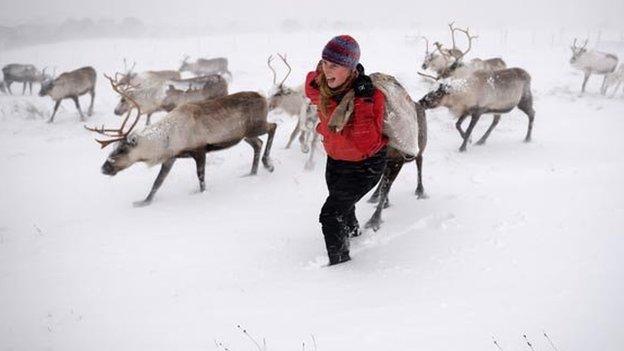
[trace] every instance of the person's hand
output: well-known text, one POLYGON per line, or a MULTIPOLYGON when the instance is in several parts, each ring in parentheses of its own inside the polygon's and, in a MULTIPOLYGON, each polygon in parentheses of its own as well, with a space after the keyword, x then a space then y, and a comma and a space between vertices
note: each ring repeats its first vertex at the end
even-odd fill
POLYGON ((353 86, 356 97, 372 97, 374 94, 374 86, 370 77, 365 75, 364 68, 360 63, 356 67, 357 73, 358 71, 358 76, 354 79, 353 86))

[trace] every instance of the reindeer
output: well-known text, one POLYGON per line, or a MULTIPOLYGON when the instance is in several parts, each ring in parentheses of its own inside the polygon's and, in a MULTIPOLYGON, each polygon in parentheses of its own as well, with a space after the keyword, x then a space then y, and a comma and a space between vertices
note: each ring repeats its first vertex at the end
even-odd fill
POLYGON ((4 81, 0 81, 0 92, 5 93, 6 93, 6 90, 4 81))
POLYGON ((288 69, 287 73, 278 85, 276 81, 277 77, 276 71, 271 64, 273 58, 272 54, 267 60, 267 64, 273 75, 273 88, 268 99, 269 112, 278 109, 283 111, 288 115, 297 117, 297 122, 294 129, 291 133, 286 148, 289 149, 293 141, 299 133, 299 140, 301 149, 303 153, 312 152, 305 168, 311 168, 313 164, 313 155, 318 136, 315 129, 318 118, 315 108, 311 106, 311 102, 305 95, 303 86, 292 88, 285 86, 284 83, 290 74, 292 70, 286 59, 285 55, 279 54, 278 55, 288 69), (308 145, 311 139, 311 145, 308 145))
POLYGON ((434 42, 435 49, 431 52, 429 50, 429 40, 423 36, 422 39, 424 39, 426 43, 426 51, 421 68, 424 70, 430 69, 429 68, 438 74, 442 74, 452 63, 455 59, 456 60, 462 56, 462 51, 456 48, 448 49, 443 48, 439 42, 434 42))
POLYGON ((490 127, 476 145, 484 144, 488 137, 499 121, 501 114, 510 112, 513 108, 517 107, 527 115, 529 120, 528 129, 524 141, 528 143, 531 139, 531 135, 535 113, 533 106, 533 100, 531 90, 531 76, 521 68, 512 68, 495 71, 477 70, 466 78, 452 80, 447 83, 441 83, 438 89, 427 94, 419 101, 423 108, 430 109, 440 106, 447 107, 457 119, 456 126, 463 140, 459 151, 464 152, 473 129, 482 114, 493 113, 494 117, 490 127), (468 115, 471 115, 470 123, 466 131, 462 129, 461 124, 468 115))
MULTIPOLYGON (((468 28, 464 29, 460 28, 454 26, 454 21, 449 26, 451 33, 453 45, 452 49, 445 49, 441 44, 436 43, 436 51, 441 54, 435 56, 438 63, 433 70, 437 73, 438 77, 433 79, 447 78, 451 76, 458 78, 465 77, 478 70, 488 70, 492 71, 506 68, 506 63, 500 58, 494 58, 486 59, 474 58, 466 64, 462 61, 466 55, 472 48, 472 40, 479 37, 471 35, 468 28), (460 32, 466 35, 468 42, 468 47, 463 51, 457 48, 455 36, 455 32, 460 32)), ((418 73, 426 77, 432 77, 424 74, 418 73)), ((424 64, 423 69, 427 68, 424 64)))
POLYGON ((227 89, 227 81, 221 76, 217 74, 211 74, 207 75, 189 78, 183 79, 171 79, 166 82, 167 85, 172 85, 177 89, 184 90, 207 89, 216 84, 221 84, 220 81, 225 81, 227 89))
POLYGON ((618 64, 618 57, 613 54, 601 52, 593 50, 587 50, 586 48, 588 41, 586 39, 582 47, 576 47, 577 39, 575 39, 571 47, 572 52, 572 56, 569 63, 575 68, 584 72, 584 79, 582 85, 581 93, 584 93, 587 82, 591 74, 604 75, 604 77, 600 92, 602 95, 606 95, 606 87, 607 75, 614 72, 618 64))
POLYGON ((188 63, 189 56, 185 56, 181 65, 178 71, 183 72, 187 71, 190 72, 196 76, 200 76, 212 74, 218 74, 224 77, 229 81, 231 80, 231 74, 228 68, 228 59, 221 57, 209 59, 198 58, 195 62, 188 63))
POLYGON ((228 88, 226 80, 219 75, 215 75, 215 80, 211 83, 205 83, 205 88, 192 90, 190 89, 185 91, 176 89, 173 85, 169 85, 168 89, 165 93, 165 97, 162 102, 162 107, 165 111, 169 112, 176 107, 184 104, 200 102, 205 100, 228 95, 228 88))
POLYGON ((41 97, 49 95, 55 103, 54 109, 48 123, 52 123, 62 100, 70 98, 74 101, 76 107, 80 115, 80 120, 84 121, 85 119, 79 103, 79 96, 89 93, 91 97, 90 105, 87 112, 87 116, 91 116, 93 112, 93 106, 95 94, 96 72, 94 68, 88 66, 72 71, 63 73, 56 78, 52 78, 45 81, 41 84, 41 88, 39 94, 41 97))
POLYGON ((621 63, 616 71, 606 76, 607 77, 605 87, 605 94, 614 84, 615 86, 610 97, 613 98, 616 94, 620 87, 624 81, 624 63, 621 63))
POLYGON ((122 85, 140 86, 143 85, 152 85, 156 82, 160 82, 168 80, 180 80, 180 72, 173 70, 150 70, 138 73, 133 72, 137 62, 133 62, 132 66, 128 67, 127 61, 124 57, 124 73, 119 73, 118 82, 122 85))
POLYGON ((25 94, 27 85, 28 85, 30 94, 32 94, 32 86, 33 82, 42 83, 46 78, 50 78, 45 74, 45 67, 43 71, 39 71, 33 64, 15 64, 9 64, 3 67, 2 71, 4 75, 4 85, 9 93, 12 94, 11 88, 12 82, 19 82, 23 83, 23 88, 22 95, 25 94))
POLYGON ((195 161, 201 192, 205 191, 205 153, 229 148, 244 140, 254 148, 254 156, 250 175, 256 175, 263 143, 259 136, 268 133, 267 143, 262 158, 263 166, 272 173, 274 167, 269 156, 277 124, 267 122, 268 108, 264 96, 254 92, 242 92, 197 103, 191 103, 180 106, 168 113, 163 119, 139 132, 132 132, 142 114, 140 105, 128 93, 129 86, 121 86, 118 81, 107 76, 113 90, 132 102, 136 111, 136 117, 128 129, 124 131, 132 111, 128 112, 120 128, 116 129, 96 128, 85 127, 91 131, 104 135, 109 139, 97 140, 102 148, 116 142, 115 149, 111 152, 101 169, 103 174, 112 176, 138 162, 144 162, 151 166, 161 163, 161 169, 147 197, 142 201, 134 203, 135 207, 149 205, 168 174, 177 158, 192 157, 195 161))
POLYGON ((402 118, 393 116, 407 114, 412 121, 411 125, 417 129, 415 144, 417 148, 416 152, 406 153, 393 144, 398 144, 395 137, 390 137, 387 155, 387 163, 380 181, 376 189, 368 202, 377 204, 375 211, 364 227, 376 231, 380 228, 382 221, 381 217, 383 209, 389 207, 389 193, 392 185, 405 163, 415 161, 417 168, 417 186, 415 193, 418 199, 427 199, 422 180, 423 156, 427 143, 427 125, 425 109, 420 104, 413 101, 407 92, 395 78, 390 76, 376 73, 370 75, 375 86, 383 92, 388 101, 384 127, 385 134, 390 134, 389 129, 395 129, 400 130, 406 126, 397 122, 402 118))
MULTIPOLYGON (((181 74, 177 71, 147 71, 137 74, 135 74, 130 71, 124 74, 118 74, 116 80, 119 85, 124 85, 133 88, 128 90, 126 95, 130 95, 141 107, 142 112, 147 115, 146 121, 146 125, 150 124, 152 114, 160 111, 164 111, 162 107, 162 102, 165 97, 165 84, 171 80, 179 79, 181 74)), ((120 117, 133 108, 134 104, 122 95, 113 112, 120 117)))

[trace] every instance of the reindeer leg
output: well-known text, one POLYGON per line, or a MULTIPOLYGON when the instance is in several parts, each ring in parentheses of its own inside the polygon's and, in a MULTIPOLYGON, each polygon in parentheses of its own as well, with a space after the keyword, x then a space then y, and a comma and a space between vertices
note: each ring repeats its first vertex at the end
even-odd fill
POLYGON ((464 139, 462 144, 459 150, 460 152, 464 152, 466 151, 466 147, 471 134, 474 127, 477 123, 479 118, 480 118, 480 114, 476 113, 473 113, 471 117, 470 123, 464 135, 464 139))
POLYGON ((33 83, 31 82, 29 82, 29 94, 32 95, 32 87, 33 83))
POLYGON ((26 88, 27 86, 27 82, 23 82, 23 88, 22 95, 25 95, 26 88))
POLYGON ((377 187, 371 196, 367 201, 369 203, 377 203, 379 202, 379 198, 382 186, 382 183, 386 176, 385 170, 383 176, 382 181, 379 182, 377 187))
POLYGON ((307 139, 308 132, 303 129, 301 129, 299 137, 299 141, 301 150, 303 153, 307 153, 309 152, 309 148, 307 144, 307 139))
POLYGON ((14 82, 11 81, 7 81, 9 82, 4 82, 6 83, 6 87, 10 95, 13 95, 11 88, 12 83, 14 82))
POLYGON ((267 123, 267 141, 265 149, 262 158, 263 165, 269 172, 273 172, 274 167, 270 158, 270 153, 277 125, 278 124, 272 123, 267 123))
POLYGON ((171 158, 162 163, 161 168, 157 177, 153 184, 149 194, 143 201, 139 201, 132 203, 136 207, 142 207, 148 205, 152 202, 154 196, 162 184, 169 173, 175 161, 175 158, 171 158))
POLYGON ((205 170, 206 154, 204 148, 200 148, 192 153, 192 157, 193 157, 196 163, 197 176, 199 181, 200 188, 200 192, 205 192, 205 170))
POLYGON ((93 112, 93 108, 95 95, 95 89, 91 89, 90 92, 89 91, 91 97, 90 104, 87 114, 88 116, 92 116, 93 112))
POLYGON ((606 94, 607 86, 607 79, 608 75, 604 75, 603 82, 601 86, 600 92, 602 96, 606 94))
POLYGON ((149 113, 148 115, 147 113, 146 124, 144 125, 148 126, 146 125, 150 125, 151 121, 151 117, 152 113, 149 113))
POLYGON ((77 109, 80 115, 80 120, 83 121, 85 120, 85 118, 82 111, 80 106, 79 99, 77 96, 73 96, 71 97, 74 102, 77 109))
POLYGON ((490 126, 484 135, 477 141, 476 145, 481 145, 485 144, 486 141, 492 131, 497 125, 499 122, 501 115, 499 114, 495 114, 493 118, 492 122, 490 126))
POLYGON ((289 149, 292 143, 301 129, 300 126, 300 122, 298 121, 296 125, 294 130, 292 131, 290 137, 289 135, 289 140, 285 148, 288 149, 289 149))
POLYGON ((622 83, 622 80, 620 80, 615 87, 615 88, 610 96, 610 98, 616 97, 615 96, 620 87, 622 83))
POLYGON ((312 130, 313 137, 311 143, 310 150, 310 154, 308 159, 304 167, 307 170, 311 170, 313 169, 315 164, 314 160, 314 156, 317 146, 319 138, 319 134, 314 130, 312 130))
POLYGON ((428 198, 427 194, 425 193, 424 188, 422 181, 422 176, 423 158, 422 153, 418 153, 420 154, 416 156, 416 161, 418 177, 418 182, 417 187, 415 193, 418 199, 424 199, 428 198))
POLYGON ((252 167, 251 171, 249 175, 256 175, 258 167, 262 145, 262 141, 260 138, 256 137, 248 137, 244 139, 252 148, 253 148, 254 152, 252 167))
POLYGON ((586 85, 589 78, 591 74, 587 72, 586 71, 583 82, 582 87, 581 93, 584 93, 585 91, 586 85))
POLYGON ((379 230, 382 222, 381 216, 383 209, 387 207, 389 191, 393 183, 400 171, 404 163, 404 159, 396 157, 388 160, 388 162, 384 170, 384 173, 379 184, 380 192, 379 201, 373 215, 365 225, 365 228, 371 228, 375 231, 379 230))
POLYGON ((465 138, 465 133, 462 128, 461 126, 463 122, 468 115, 469 114, 465 114, 461 116, 460 116, 455 124, 456 128, 460 134, 463 140, 464 136, 465 138))
POLYGON ((527 143, 531 141, 531 137, 535 112, 532 105, 532 97, 530 96, 520 101, 518 108, 524 112, 528 117, 529 121, 528 126, 527 133, 525 137, 524 142, 528 142, 527 143))
POLYGON ((53 112, 50 118, 47 122, 50 123, 52 123, 59 107, 61 103, 61 100, 59 100, 55 102, 55 106, 54 107, 53 112))

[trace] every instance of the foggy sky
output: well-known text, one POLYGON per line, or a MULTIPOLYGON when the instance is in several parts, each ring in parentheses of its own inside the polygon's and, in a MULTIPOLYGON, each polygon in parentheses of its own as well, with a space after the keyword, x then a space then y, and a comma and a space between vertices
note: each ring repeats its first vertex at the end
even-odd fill
POLYGON ((624 0, 590 0, 570 1, 528 0, 520 1, 488 0, 459 1, 455 0, 413 1, 382 0, 374 1, 341 0, 293 1, 280 0, 254 1, 228 0, 223 1, 201 0, 103 0, 99 1, 85 0, 1 0, 0 5, 0 25, 12 25, 36 21, 59 22, 68 18, 79 18, 88 17, 94 19, 136 17, 148 24, 168 24, 203 25, 233 21, 263 24, 278 23, 286 19, 293 19, 305 23, 326 19, 330 21, 338 20, 377 23, 383 21, 429 25, 445 24, 452 19, 473 27, 506 25, 519 27, 540 26, 565 26, 581 28, 603 27, 619 29, 623 28, 624 0))

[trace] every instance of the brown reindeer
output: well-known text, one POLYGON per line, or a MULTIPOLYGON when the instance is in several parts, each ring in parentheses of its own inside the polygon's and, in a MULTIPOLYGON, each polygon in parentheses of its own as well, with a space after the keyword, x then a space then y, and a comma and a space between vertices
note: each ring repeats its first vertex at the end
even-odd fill
POLYGON ((63 99, 72 99, 80 115, 80 120, 84 122, 84 116, 79 103, 79 96, 89 93, 91 97, 90 105, 88 109, 87 115, 91 116, 93 112, 93 106, 95 94, 96 72, 94 68, 90 67, 83 67, 73 71, 63 73, 56 78, 50 79, 43 82, 38 96, 42 96, 49 95, 55 102, 54 110, 48 122, 49 123, 53 122, 56 113, 63 99))
POLYGON ((132 132, 141 114, 141 108, 115 79, 107 77, 115 91, 133 103, 136 110, 136 118, 127 131, 123 131, 132 111, 128 112, 122 125, 119 129, 87 128, 110 138, 106 140, 98 140, 102 147, 116 142, 115 148, 101 168, 104 174, 112 176, 138 162, 144 162, 150 165, 161 164, 161 169, 147 197, 142 201, 136 202, 135 206, 149 205, 168 174, 177 158, 191 157, 195 160, 200 187, 200 191, 205 191, 205 156, 207 152, 225 149, 233 146, 244 140, 254 148, 254 154, 251 174, 256 175, 263 143, 259 136, 268 133, 268 137, 262 160, 264 167, 271 172, 274 168, 269 155, 277 124, 267 122, 267 109, 266 99, 260 94, 253 92, 242 92, 197 103, 191 103, 180 106, 171 111, 161 120, 137 132, 132 132))
POLYGON ((222 97, 228 95, 228 88, 226 80, 218 75, 213 75, 214 79, 212 83, 205 83, 203 89, 190 89, 185 91, 176 89, 173 85, 169 85, 168 89, 165 93, 165 97, 162 102, 162 108, 168 112, 179 106, 189 103, 194 103, 218 97, 222 97))
POLYGON ((390 206, 389 199, 389 193, 392 185, 405 163, 415 161, 417 168, 417 186, 415 193, 418 199, 427 199, 422 180, 423 156, 427 143, 427 126, 425 110, 420 104, 413 101, 405 89, 393 76, 373 72, 370 76, 375 86, 382 91, 387 100, 384 122, 384 132, 389 138, 389 144, 387 154, 387 164, 379 184, 368 202, 377 204, 375 211, 365 226, 376 231, 380 228, 382 221, 381 215, 384 209, 390 206))
POLYGON ((535 113, 533 106, 533 100, 531 90, 531 76, 521 68, 512 68, 495 71, 478 70, 466 78, 456 79, 440 84, 438 89, 427 94, 420 100, 420 104, 426 109, 435 108, 439 106, 447 107, 457 119, 456 126, 463 140, 459 151, 464 152, 473 129, 482 114, 494 114, 493 120, 487 131, 477 143, 477 145, 484 144, 488 137, 499 121, 501 114, 507 113, 517 107, 527 114, 529 120, 525 143, 530 141, 535 113), (470 123, 465 133, 460 125, 469 114, 471 118, 470 123))

